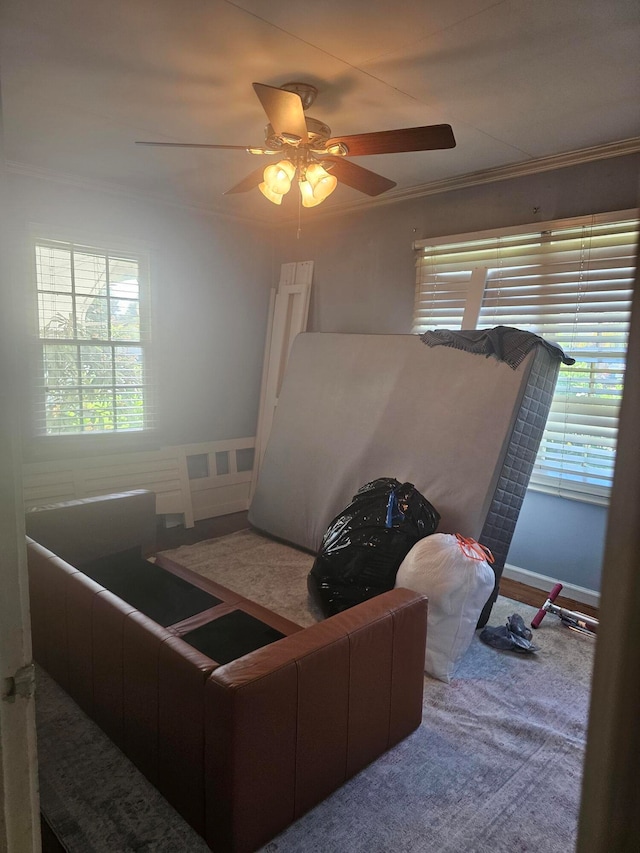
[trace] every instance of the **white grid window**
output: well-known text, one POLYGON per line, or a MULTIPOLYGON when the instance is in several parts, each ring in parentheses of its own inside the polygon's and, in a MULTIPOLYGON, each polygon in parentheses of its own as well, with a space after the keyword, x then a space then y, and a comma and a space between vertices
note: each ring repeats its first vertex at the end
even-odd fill
POLYGON ((607 501, 612 481, 619 409, 623 386, 628 327, 638 239, 638 213, 634 211, 520 228, 418 243, 417 282, 413 332, 420 333, 433 328, 470 329, 503 325, 526 329, 558 345, 576 360, 575 366, 562 367, 553 403, 531 480, 533 487, 565 496, 601 502, 607 501))
POLYGON ((35 431, 39 436, 89 435, 139 432, 151 427, 148 367, 149 324, 147 266, 142 256, 51 240, 36 240, 34 246, 37 311, 39 382, 36 396, 35 431))

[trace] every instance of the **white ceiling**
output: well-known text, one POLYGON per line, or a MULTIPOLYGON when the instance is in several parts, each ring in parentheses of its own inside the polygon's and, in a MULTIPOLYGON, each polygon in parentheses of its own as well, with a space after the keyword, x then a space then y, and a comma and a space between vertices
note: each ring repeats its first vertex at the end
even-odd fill
MULTIPOLYGON (((135 192, 207 208, 235 216, 280 217, 294 210, 294 192, 278 210, 255 190, 243 195, 221 195, 261 163, 243 151, 148 148, 134 145, 136 139, 248 145, 263 145, 266 118, 251 85, 255 81, 277 86, 293 79, 312 82, 320 93, 308 113, 328 123, 336 135, 441 123, 451 123, 458 143, 454 150, 359 157, 353 161, 398 182, 397 194, 440 181, 640 136, 639 86, 640 22, 638 0, 326 0, 236 0, 5 0, 0 60, 6 156, 11 168, 110 184, 135 192)), ((322 207, 348 205, 368 198, 342 185, 322 207)))

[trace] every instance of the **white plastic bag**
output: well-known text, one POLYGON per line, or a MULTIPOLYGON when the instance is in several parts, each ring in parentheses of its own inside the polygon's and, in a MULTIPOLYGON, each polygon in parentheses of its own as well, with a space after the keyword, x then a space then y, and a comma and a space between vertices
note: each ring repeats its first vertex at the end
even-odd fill
POLYGON ((418 541, 404 559, 397 574, 395 587, 405 587, 424 594, 429 598, 428 606, 425 672, 440 680, 449 682, 457 666, 470 645, 482 610, 494 589, 495 575, 486 559, 494 560, 488 550, 473 540, 464 538, 458 534, 433 534, 418 541))

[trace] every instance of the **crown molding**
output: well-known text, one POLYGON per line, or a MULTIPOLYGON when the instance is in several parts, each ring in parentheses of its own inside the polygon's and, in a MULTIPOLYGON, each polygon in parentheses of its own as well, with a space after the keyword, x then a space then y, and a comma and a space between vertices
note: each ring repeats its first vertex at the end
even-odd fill
POLYGON ((335 204, 328 208, 315 208, 317 217, 337 216, 349 212, 354 212, 436 194, 440 194, 475 186, 522 177, 640 152, 640 137, 633 137, 628 139, 573 151, 466 174, 424 184, 407 189, 392 190, 377 198, 340 204, 335 204))
MULTIPOLYGON (((627 139, 499 167, 478 171, 427 183, 406 189, 387 192, 384 196, 314 208, 314 219, 342 215, 436 194, 440 194, 484 184, 512 179, 640 152, 640 136, 627 139)), ((192 205, 160 194, 146 193, 115 183, 92 179, 35 166, 18 161, 8 160, 5 165, 10 173, 75 187, 173 207, 206 216, 213 216, 246 224, 266 226, 264 217, 241 216, 203 205, 192 205)), ((295 216, 288 216, 278 222, 269 223, 274 227, 293 221, 295 216)))
POLYGON ((6 167, 8 172, 17 175, 60 184, 84 190, 109 194, 154 204, 160 204, 201 215, 217 217, 247 224, 264 224, 264 221, 258 218, 240 216, 236 214, 224 212, 209 206, 189 204, 161 194, 147 193, 113 182, 87 178, 74 174, 61 172, 13 160, 6 160, 6 167))

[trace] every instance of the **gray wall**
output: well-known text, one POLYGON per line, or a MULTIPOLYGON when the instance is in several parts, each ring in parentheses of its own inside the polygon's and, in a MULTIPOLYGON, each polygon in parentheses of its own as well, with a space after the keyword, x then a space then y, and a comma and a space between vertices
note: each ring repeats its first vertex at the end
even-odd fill
POLYGON ((508 556, 509 563, 562 581, 567 581, 589 589, 600 589, 601 571, 607 520, 607 508, 600 506, 549 495, 529 489, 527 493, 508 556))
MULTIPOLYGON (((281 262, 311 259, 315 261, 310 327, 314 331, 364 333, 406 333, 411 331, 415 278, 413 240, 630 208, 637 206, 640 157, 632 155, 375 207, 367 211, 328 216, 320 208, 303 211, 301 238, 295 240, 295 225, 282 226, 277 239, 281 262)), ((599 590, 606 509, 602 507, 528 491, 507 560, 513 565, 569 583, 599 590)))
MULTIPOLYGON (((622 157, 604 161, 330 217, 323 215, 322 208, 303 211, 301 239, 296 239, 296 225, 290 222, 270 234, 255 226, 116 195, 18 175, 11 175, 16 232, 24 236, 31 221, 69 233, 118 236, 147 244, 153 253, 154 318, 161 438, 164 443, 184 443, 253 435, 255 430, 269 291, 283 262, 312 259, 316 262, 309 328, 319 331, 405 333, 411 329, 415 277, 412 241, 423 238, 633 207, 637 204, 638 157, 622 157)), ((508 560, 528 570, 595 589, 599 588, 602 541, 607 512, 602 508, 530 492, 526 497, 508 560)), ((28 270, 24 271, 25 288, 29 286, 28 270)))
MULTIPOLYGON (((271 274, 269 242, 263 229, 178 208, 23 176, 11 175, 17 230, 25 240, 29 223, 38 223, 77 240, 106 237, 142 243, 150 248, 152 264, 153 349, 159 410, 159 443, 175 444, 249 436, 255 433, 271 274)), ((31 287, 29 269, 24 270, 24 287, 31 287)), ((28 257, 28 247, 25 242, 23 257, 28 257)))

